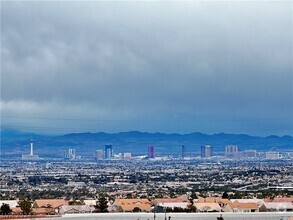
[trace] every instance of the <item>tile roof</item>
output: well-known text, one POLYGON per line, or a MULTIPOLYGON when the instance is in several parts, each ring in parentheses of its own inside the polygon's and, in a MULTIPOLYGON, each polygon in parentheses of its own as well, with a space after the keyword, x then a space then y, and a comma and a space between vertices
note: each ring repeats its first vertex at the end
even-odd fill
POLYGON ((58 208, 63 205, 68 205, 68 201, 67 201, 63 199, 37 199, 36 201, 35 199, 34 207, 42 208, 40 207, 45 208, 50 207, 56 209, 54 208, 58 208))
POLYGON ((194 205, 197 209, 198 211, 207 212, 211 212, 216 211, 220 212, 221 210, 221 208, 218 203, 195 203, 194 205))
POLYGON ((93 212, 94 210, 95 209, 87 205, 63 205, 60 209, 60 213, 64 214, 68 212, 72 212, 85 213, 93 212))
POLYGON ((256 203, 243 203, 236 202, 228 204, 230 207, 230 208, 234 209, 238 208, 239 209, 258 209, 258 204, 256 203))
POLYGON ((147 199, 116 199, 115 201, 115 205, 121 207, 122 211, 127 212, 131 212, 136 207, 140 208, 142 211, 146 211, 147 212, 151 211, 151 202, 147 199))
POLYGON ((289 202, 293 203, 293 197, 277 197, 273 199, 273 202, 289 202))
POLYGON ((32 208, 32 213, 39 214, 47 214, 52 212, 53 211, 52 208, 32 208))
POLYGON ((262 199, 231 199, 231 201, 230 199, 231 203, 237 202, 242 203, 253 203, 264 204, 264 200, 262 199))
POLYGON ((11 208, 12 212, 15 214, 19 214, 23 213, 23 212, 20 207, 13 207, 15 208, 11 208))
POLYGON ((230 200, 228 199, 224 199, 217 197, 208 197, 206 198, 199 198, 194 200, 195 203, 221 203, 226 204, 230 203, 230 200))
POLYGON ((154 199, 153 202, 154 204, 161 203, 180 203, 185 202, 190 203, 190 201, 186 198, 178 197, 180 198, 162 198, 154 199))
POLYGON ((191 203, 183 202, 173 202, 169 203, 157 203, 157 206, 166 207, 173 208, 177 207, 185 209, 186 208, 188 208, 188 205, 191 203))
POLYGON ((276 210, 283 209, 292 209, 293 211, 293 204, 289 202, 269 202, 264 204, 267 209, 278 209, 276 210))

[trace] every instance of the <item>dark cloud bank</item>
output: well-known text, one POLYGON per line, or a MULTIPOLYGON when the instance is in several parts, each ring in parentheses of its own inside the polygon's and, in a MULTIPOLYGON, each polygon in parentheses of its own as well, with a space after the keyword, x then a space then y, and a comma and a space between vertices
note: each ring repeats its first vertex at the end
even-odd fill
POLYGON ((292 64, 293 34, 293 2, 124 2, 64 2, 2 2, 1 13, 2 24, 1 31, 1 105, 2 125, 25 129, 38 129, 56 132, 98 130, 111 132, 127 130, 138 130, 183 133, 197 131, 211 133, 216 132, 247 133, 260 135, 277 134, 292 134, 293 90, 292 64))

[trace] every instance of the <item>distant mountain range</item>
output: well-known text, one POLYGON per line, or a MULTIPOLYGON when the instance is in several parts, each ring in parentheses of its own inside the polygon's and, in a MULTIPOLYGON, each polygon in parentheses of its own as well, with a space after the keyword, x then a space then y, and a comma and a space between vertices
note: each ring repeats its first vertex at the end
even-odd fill
POLYGON ((130 152, 136 155, 147 154, 147 146, 154 145, 157 155, 168 155, 166 154, 180 155, 181 145, 186 145, 187 152, 194 155, 200 151, 200 146, 207 144, 213 146, 215 152, 224 151, 225 145, 238 145, 240 150, 251 149, 262 151, 274 150, 279 151, 293 151, 293 137, 288 135, 280 136, 271 135, 266 137, 252 136, 244 134, 231 134, 221 133, 209 135, 197 132, 186 134, 179 134, 153 133, 134 131, 114 133, 106 133, 102 132, 94 133, 74 133, 58 136, 50 136, 38 135, 31 133, 23 133, 18 131, 6 130, 1 130, 1 146, 2 154, 16 155, 28 152, 30 139, 33 138, 35 143, 35 150, 38 155, 61 156, 63 151, 70 148, 75 148, 78 153, 84 155, 93 155, 96 149, 104 149, 104 144, 112 144, 115 152, 130 152))

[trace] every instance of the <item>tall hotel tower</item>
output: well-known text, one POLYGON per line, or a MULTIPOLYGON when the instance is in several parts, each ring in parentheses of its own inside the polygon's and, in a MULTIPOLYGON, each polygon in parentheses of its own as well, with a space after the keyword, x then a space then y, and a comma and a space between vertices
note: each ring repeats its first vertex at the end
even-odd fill
POLYGON ((212 147, 209 145, 204 145, 206 146, 201 146, 201 157, 204 158, 209 158, 213 156, 213 147, 212 147))
POLYGON ((38 155, 34 155, 33 148, 33 141, 31 138, 30 145, 30 154, 26 154, 22 155, 22 160, 37 160, 41 159, 38 155))
POLYGON ((187 146, 183 145, 181 150, 183 151, 181 153, 182 155, 183 160, 186 156, 186 147, 187 146))
POLYGON ((105 159, 109 159, 113 158, 113 149, 112 145, 105 145, 105 159))
POLYGON ((148 146, 148 158, 153 158, 151 159, 155 158, 155 147, 153 146, 148 146))

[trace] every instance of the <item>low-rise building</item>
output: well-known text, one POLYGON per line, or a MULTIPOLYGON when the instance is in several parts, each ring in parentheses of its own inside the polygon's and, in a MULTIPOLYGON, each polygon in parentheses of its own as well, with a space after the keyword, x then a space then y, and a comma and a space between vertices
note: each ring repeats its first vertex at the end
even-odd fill
POLYGON ((194 203, 215 203, 219 204, 220 207, 223 208, 229 203, 230 203, 230 200, 229 199, 225 199, 218 197, 210 197, 202 198, 203 197, 196 199, 195 198, 194 203))
POLYGON ((167 209, 168 208, 174 209, 175 208, 187 209, 189 205, 191 205, 190 201, 187 198, 181 197, 177 198, 161 198, 153 200, 153 203, 158 211, 163 211, 167 209))
POLYGON ((33 204, 32 208, 35 208, 36 212, 38 208, 46 208, 49 213, 56 212, 54 213, 59 213, 60 207, 64 205, 68 205, 68 201, 67 201, 63 199, 37 199, 33 204))
POLYGON ((222 210, 225 212, 232 212, 236 213, 241 212, 259 212, 259 208, 257 203, 245 203, 233 202, 235 203, 230 203, 226 205, 226 207, 222 210))
POLYGON ((259 207, 265 203, 266 202, 262 199, 252 198, 254 199, 232 199, 230 200, 232 204, 233 203, 237 202, 240 203, 256 203, 258 204, 258 208, 259 207))
POLYGON ((221 212, 221 208, 218 203, 195 203, 194 205, 196 208, 197 212, 221 212))
POLYGON ((60 207, 59 213, 63 215, 65 214, 82 213, 91 213, 95 210, 94 208, 87 205, 63 205, 62 207, 61 205, 61 209, 60 207))
POLYGON ((2 206, 4 204, 8 204, 10 208, 14 208, 18 206, 18 202, 20 201, 17 200, 0 200, 0 206, 2 206))
POLYGON ((267 202, 269 203, 264 203, 260 208, 260 212, 286 212, 293 211, 293 204, 289 202, 267 202))
POLYGON ((150 212, 152 208, 151 207, 151 202, 147 199, 116 199, 113 205, 118 212, 132 212, 139 211, 146 212, 150 212))

